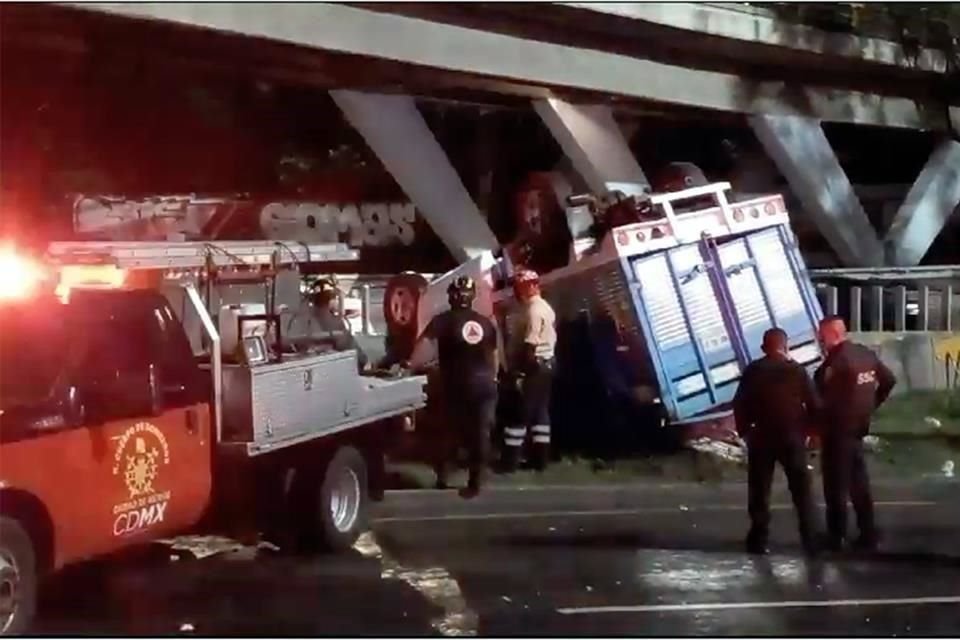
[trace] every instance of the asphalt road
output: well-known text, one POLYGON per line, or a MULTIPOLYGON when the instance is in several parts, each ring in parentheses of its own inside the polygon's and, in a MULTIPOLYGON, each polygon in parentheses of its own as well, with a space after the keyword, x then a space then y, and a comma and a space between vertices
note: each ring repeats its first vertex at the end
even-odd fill
POLYGON ((199 560, 173 560, 166 549, 141 557, 100 562, 76 568, 46 587, 35 632, 44 634, 333 635, 881 635, 959 635, 960 626, 960 483, 877 486, 878 513, 886 538, 879 554, 830 556, 812 562, 802 558, 787 497, 776 496, 771 555, 757 559, 740 552, 746 525, 743 486, 663 486, 537 489, 490 492, 468 503, 449 492, 397 492, 378 507, 373 532, 362 537, 353 552, 340 557, 294 558, 248 549, 199 560))

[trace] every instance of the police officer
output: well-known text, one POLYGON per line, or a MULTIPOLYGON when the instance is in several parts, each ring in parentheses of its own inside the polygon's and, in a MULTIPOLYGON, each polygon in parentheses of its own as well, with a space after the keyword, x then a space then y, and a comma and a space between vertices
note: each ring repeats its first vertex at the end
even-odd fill
POLYGON ((838 551, 844 547, 847 534, 847 501, 852 502, 857 519, 860 536, 853 545, 866 550, 876 549, 878 533, 874 517, 874 509, 862 440, 868 434, 872 413, 886 400, 896 383, 896 378, 871 349, 848 340, 844 320, 835 316, 823 319, 819 327, 819 338, 826 355, 814 377, 823 405, 820 433, 823 482, 829 547, 838 551))
POLYGON ((770 517, 770 492, 775 467, 778 462, 785 473, 795 508, 801 540, 806 550, 811 553, 816 551, 814 512, 805 446, 806 428, 816 410, 817 402, 811 379, 804 367, 788 358, 788 336, 782 329, 774 328, 765 332, 762 345, 764 357, 751 363, 744 371, 733 402, 737 431, 748 444, 748 510, 752 524, 745 543, 749 553, 765 554, 768 540, 770 517))
POLYGON ((513 287, 515 295, 521 307, 519 322, 510 335, 512 346, 508 348, 510 373, 517 382, 520 391, 518 419, 515 424, 506 426, 504 430, 504 446, 502 467, 508 472, 516 469, 521 459, 526 438, 530 434, 532 442, 531 455, 533 467, 539 470, 545 469, 549 457, 551 430, 549 410, 550 396, 553 379, 555 346, 557 341, 555 312, 541 295, 539 277, 535 271, 521 269, 515 274, 513 287))
POLYGON ((356 350, 359 370, 363 371, 366 367, 368 359, 364 351, 357 343, 344 318, 334 313, 332 306, 337 297, 338 292, 336 278, 330 277, 319 279, 312 284, 305 296, 305 303, 287 323, 287 333, 290 343, 301 349, 308 349, 319 341, 329 341, 334 349, 338 351, 356 350))
MULTIPOLYGON (((418 340, 409 363, 410 369, 422 369, 432 358, 429 347, 435 345, 438 357, 443 400, 449 423, 459 428, 459 434, 469 453, 469 475, 468 486, 460 491, 461 496, 468 499, 476 496, 480 491, 482 479, 488 461, 491 432, 495 419, 497 393, 496 380, 499 367, 497 352, 497 331, 493 322, 471 308, 476 296, 476 284, 470 277, 462 276, 455 279, 448 287, 449 308, 432 319, 418 340)), ((445 482, 445 461, 438 465, 438 485, 445 482)), ((450 456, 456 455, 454 446, 450 456)))

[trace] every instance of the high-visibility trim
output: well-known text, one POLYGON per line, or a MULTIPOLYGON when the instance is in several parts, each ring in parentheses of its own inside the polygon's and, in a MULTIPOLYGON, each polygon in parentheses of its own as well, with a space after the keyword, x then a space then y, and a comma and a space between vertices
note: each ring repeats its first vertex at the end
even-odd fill
POLYGON ((551 431, 551 425, 533 425, 530 430, 535 434, 544 434, 549 435, 551 431))
POLYGON ((504 442, 506 446, 511 447, 518 448, 522 446, 524 441, 521 437, 520 439, 514 438, 505 438, 504 442))
POLYGON ((550 435, 534 435, 532 439, 534 444, 550 444, 550 435))
POLYGON ((516 438, 524 438, 527 433, 526 427, 517 427, 511 428, 507 427, 504 430, 506 436, 516 438))

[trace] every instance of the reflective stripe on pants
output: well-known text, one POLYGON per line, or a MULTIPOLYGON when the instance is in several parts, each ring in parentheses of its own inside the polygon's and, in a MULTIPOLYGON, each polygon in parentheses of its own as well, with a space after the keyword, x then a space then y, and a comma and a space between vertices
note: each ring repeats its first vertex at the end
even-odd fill
POLYGON ((534 444, 550 444, 550 436, 551 428, 549 424, 543 424, 539 425, 534 425, 530 427, 533 435, 532 440, 534 444))
POLYGON ((519 448, 523 446, 527 434, 527 430, 525 426, 513 427, 504 427, 504 442, 507 447, 519 448))

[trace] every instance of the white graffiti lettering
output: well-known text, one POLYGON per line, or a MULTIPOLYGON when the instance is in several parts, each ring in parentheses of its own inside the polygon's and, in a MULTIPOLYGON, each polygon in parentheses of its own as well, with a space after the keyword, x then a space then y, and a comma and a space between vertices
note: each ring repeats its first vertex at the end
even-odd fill
POLYGON ((294 240, 319 243, 346 242, 355 247, 380 247, 398 243, 408 246, 415 242, 415 230, 416 214, 415 207, 409 203, 371 203, 336 205, 328 204, 284 203, 274 202, 263 207, 260 217, 261 229, 266 237, 273 240, 294 240))
POLYGON ((123 513, 116 517, 113 527, 113 532, 115 536, 133 533, 140 530, 163 522, 166 508, 169 503, 165 501, 134 510, 123 513))
POLYGON ((227 200, 218 198, 196 198, 192 196, 161 196, 137 200, 114 196, 96 196, 76 195, 73 204, 74 228, 77 233, 107 233, 118 238, 147 236, 162 237, 174 233, 194 235, 200 232, 227 200))

